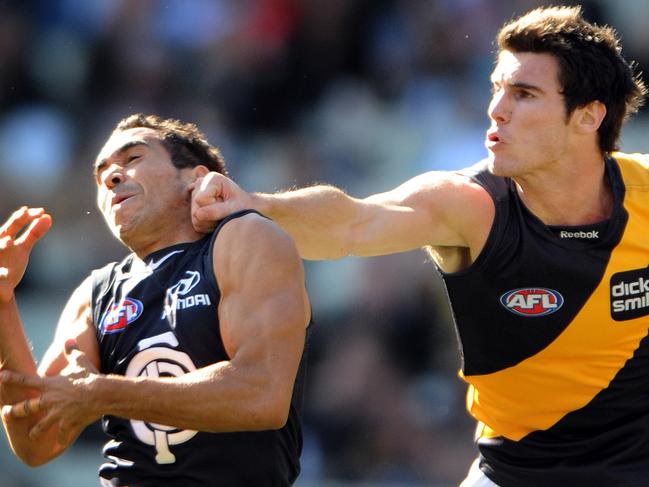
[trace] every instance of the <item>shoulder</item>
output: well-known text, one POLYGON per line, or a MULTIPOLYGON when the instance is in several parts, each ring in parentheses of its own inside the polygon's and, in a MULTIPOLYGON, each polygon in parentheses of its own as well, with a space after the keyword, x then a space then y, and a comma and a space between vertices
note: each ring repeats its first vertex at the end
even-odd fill
POLYGON ((623 179, 627 187, 632 186, 638 186, 649 187, 649 155, 636 153, 632 154, 628 154, 619 152, 616 152, 611 155, 617 162, 623 179))
POLYGON ((220 246, 233 247, 228 250, 236 250, 241 247, 249 249, 256 248, 264 248, 270 245, 287 246, 292 246, 292 240, 284 230, 269 218, 253 212, 230 220, 221 228, 217 237, 220 246))
POLYGON ((468 222, 469 227, 472 228, 474 219, 485 220, 492 216, 494 211, 494 202, 497 198, 498 191, 492 190, 504 181, 502 178, 498 178, 487 172, 474 173, 470 171, 459 171, 457 172, 434 172, 421 174, 417 183, 423 203, 433 208, 435 212, 441 215, 450 223, 457 222, 457 223, 468 222))
POLYGON ((230 271, 240 271, 249 267, 254 267, 258 272, 268 269, 275 269, 280 265, 290 263, 296 264, 301 262, 295 244, 289 235, 271 220, 256 213, 250 213, 230 220, 219 230, 213 250, 215 272, 222 275, 230 271))
POLYGON ((478 180, 472 172, 463 171, 454 172, 448 171, 429 171, 416 176, 400 185, 390 192, 374 195, 365 200, 369 202, 391 203, 421 209, 427 211, 432 215, 441 216, 445 214, 453 215, 457 212, 474 214, 480 213, 484 210, 488 211, 492 204, 491 192, 486 190, 483 183, 478 180))

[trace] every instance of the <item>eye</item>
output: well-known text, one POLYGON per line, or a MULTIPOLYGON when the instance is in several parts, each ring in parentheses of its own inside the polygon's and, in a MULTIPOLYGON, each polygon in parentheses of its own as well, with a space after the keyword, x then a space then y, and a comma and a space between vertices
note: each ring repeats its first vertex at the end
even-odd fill
POLYGON ((526 99, 533 98, 534 96, 532 93, 526 90, 519 89, 518 91, 517 89, 515 94, 517 98, 522 99, 526 99))
POLYGON ((127 163, 130 163, 140 158, 142 156, 140 155, 132 154, 134 155, 129 155, 127 158, 127 163))

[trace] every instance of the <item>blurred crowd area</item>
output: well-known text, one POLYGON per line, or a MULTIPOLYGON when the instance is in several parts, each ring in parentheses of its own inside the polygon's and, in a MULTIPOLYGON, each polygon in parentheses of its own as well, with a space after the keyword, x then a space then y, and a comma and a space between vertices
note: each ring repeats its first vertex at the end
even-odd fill
MULTIPOLYGON (((71 291, 93 269, 127 254, 107 230, 96 207, 91 165, 99 148, 118 120, 137 111, 196 122, 227 158, 230 175, 248 190, 270 191, 322 182, 334 183, 357 197, 386 190, 424 170, 462 168, 486 156, 483 144, 495 34, 504 21, 548 2, 525 0, 0 0, 0 216, 3 220, 19 205, 45 206, 53 216, 55 226, 35 250, 17 299, 38 358, 51 339, 57 316, 71 291)), ((306 263, 307 282, 313 306, 314 326, 310 343, 308 393, 306 404, 302 486, 456 486, 476 454, 472 441, 472 422, 464 411, 464 386, 456 376, 460 358, 444 294, 434 268, 423 251, 383 257, 306 263)), ((95 485, 103 435, 96 424, 83 434, 69 452, 45 467, 30 469, 15 461, 3 438, 0 447, 0 483, 1 487, 80 486, 95 485)), ((644 0, 594 1, 581 2, 589 19, 614 25, 622 37, 627 57, 649 67, 649 8, 644 0)), ((622 140, 627 151, 649 152, 646 110, 627 126, 622 140)))

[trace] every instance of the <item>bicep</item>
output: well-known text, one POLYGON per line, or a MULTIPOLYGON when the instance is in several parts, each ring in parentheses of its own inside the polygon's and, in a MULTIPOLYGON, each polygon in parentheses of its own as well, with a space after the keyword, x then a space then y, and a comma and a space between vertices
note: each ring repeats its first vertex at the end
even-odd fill
POLYGON ((428 172, 410 179, 393 190, 371 196, 360 201, 359 209, 355 224, 351 232, 352 243, 350 247, 354 255, 367 256, 406 251, 428 246, 468 247, 472 214, 480 218, 486 198, 475 198, 476 193, 486 193, 467 179, 452 173, 442 172, 428 172))
POLYGON ((65 357, 65 343, 71 339, 75 340, 80 350, 84 352, 98 370, 100 368, 99 351, 93 324, 91 311, 92 279, 89 275, 73 293, 66 304, 58 322, 53 341, 46 352, 38 368, 39 375, 54 375, 60 373, 68 363, 65 357))
POLYGON ((221 231, 214 249, 214 269, 221 292, 221 300, 219 306, 219 318, 223 342, 232 362, 239 366, 257 368, 262 374, 270 373, 287 386, 292 384, 300 359, 304 343, 305 328, 309 320, 309 305, 305 290, 302 265, 292 240, 273 223, 255 215, 244 221, 228 223, 221 231))

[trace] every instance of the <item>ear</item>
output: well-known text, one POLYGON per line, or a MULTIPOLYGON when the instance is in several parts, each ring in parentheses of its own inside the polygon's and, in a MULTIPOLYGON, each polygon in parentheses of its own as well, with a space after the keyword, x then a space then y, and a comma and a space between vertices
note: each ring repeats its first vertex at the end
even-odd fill
POLYGON ((182 174, 182 179, 186 185, 187 188, 191 194, 197 182, 207 174, 211 171, 204 165, 199 165, 191 168, 186 168, 181 170, 182 174))
POLYGON ((576 109, 575 110, 574 115, 577 131, 582 134, 588 134, 597 132, 607 112, 606 107, 602 102, 596 100, 576 109))
POLYGON ((203 177, 211 171, 205 166, 203 165, 199 165, 194 167, 193 167, 191 171, 191 177, 193 181, 194 181, 199 178, 203 177))

